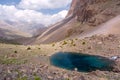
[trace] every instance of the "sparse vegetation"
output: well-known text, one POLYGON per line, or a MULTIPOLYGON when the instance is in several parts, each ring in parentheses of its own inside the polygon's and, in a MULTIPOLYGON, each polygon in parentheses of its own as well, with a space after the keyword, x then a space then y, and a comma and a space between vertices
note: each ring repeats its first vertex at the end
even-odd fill
POLYGON ((52 46, 53 48, 55 45, 55 43, 53 43, 52 46))
POLYGON ((26 76, 21 78, 15 79, 18 80, 28 80, 28 77, 26 76))
POLYGON ((20 60, 13 58, 9 58, 11 59, 7 58, 3 58, 3 60, 1 57, 0 62, 0 64, 24 64, 28 61, 26 60, 20 60))
POLYGON ((82 42, 82 45, 85 45, 86 43, 87 42, 82 42))
POLYGON ((63 41, 63 44, 61 45, 66 45, 67 43, 67 41, 63 41))
POLYGON ((74 44, 73 38, 71 41, 71 45, 74 44))
POLYGON ((75 45, 73 38, 71 41, 71 46, 76 46, 76 43, 75 45))
POLYGON ((74 39, 77 40, 78 40, 78 38, 74 39))
MULTIPOLYGON (((119 24, 115 25, 115 24, 120 22, 116 19, 120 17, 120 0, 72 0, 73 2, 71 5, 69 13, 68 13, 66 18, 53 25, 49 25, 51 27, 49 28, 45 28, 44 30, 44 24, 39 24, 30 24, 24 23, 22 19, 22 22, 20 18, 21 15, 17 16, 18 17, 19 21, 16 17, 17 22, 14 23, 14 21, 10 22, 11 19, 6 20, 11 16, 5 16, 6 14, 1 14, 3 15, 0 21, 1 25, 0 36, 3 36, 3 38, 0 38, 0 80, 120 80, 120 59, 115 60, 115 68, 113 71, 101 70, 93 70, 93 72, 91 68, 90 72, 78 72, 76 71, 81 71, 75 67, 80 67, 84 65, 77 65, 77 63, 82 63, 86 65, 86 67, 99 65, 102 66, 98 63, 94 63, 93 65, 85 63, 82 60, 81 62, 77 61, 77 58, 73 60, 74 57, 79 57, 77 56, 68 55, 63 59, 60 56, 61 54, 54 58, 61 60, 58 62, 61 63, 63 62, 61 61, 64 60, 65 62, 62 63, 65 64, 68 66, 71 65, 71 68, 74 67, 74 71, 70 71, 65 69, 63 65, 61 64, 61 67, 62 68, 56 67, 60 65, 53 66, 51 62, 50 61, 51 57, 54 53, 61 52, 68 52, 66 53, 71 52, 85 53, 91 55, 95 55, 102 56, 106 58, 106 60, 115 56, 119 56, 120 54, 120 36, 119 29, 115 26, 119 26, 119 24), (30 32, 34 31, 35 30, 31 28, 40 28, 34 32, 36 36, 33 35, 33 37, 27 38, 27 34, 29 37, 29 35, 30 34, 23 31, 21 32, 7 28, 8 27, 12 27, 15 25, 20 25, 28 27, 29 24, 30 26, 30 32), (61 41, 59 42, 55 42, 48 44, 41 44, 44 43, 48 43, 52 41, 61 41), (117 36, 111 35, 106 35, 110 33, 112 33, 116 35, 117 36), (16 39, 11 40, 7 40, 9 39, 14 37, 14 35, 16 39), (112 23, 112 18, 114 18, 117 20, 113 21, 112 23), (32 44, 37 44, 35 45, 29 45, 29 43, 32 44), (18 45, 22 43, 25 45, 18 45), (106 33, 105 37, 104 38, 104 33, 106 33), (31 26, 36 25, 36 27, 31 26), (114 27, 113 29, 111 28, 114 27), (93 35, 96 34, 98 35, 93 35), (67 63, 68 60, 68 64, 67 63)), ((22 13, 27 11, 35 14, 25 15, 25 16, 34 22, 31 23, 36 23, 34 19, 31 18, 41 15, 43 13, 40 13, 42 8, 39 8, 40 10, 19 9, 13 1, 13 6, 8 6, 1 5, 2 9, 6 9, 7 7, 7 10, 2 10, 1 12, 4 13, 8 10, 8 14, 10 14, 9 12, 14 11, 11 13, 22 13), (17 8, 17 10, 13 11, 13 10, 17 8), (36 16, 33 15, 36 14, 36 16)), ((53 13, 48 11, 51 7, 54 8, 55 6, 51 4, 49 8, 46 9, 44 13, 49 12, 46 14, 53 13)), ((59 10, 55 9, 52 10, 57 13, 59 10)), ((43 6, 43 11, 48 6, 45 6, 45 8, 43 6)), ((63 1, 61 0, 61 3, 57 2, 55 4, 59 3, 60 5, 63 1)), ((29 5, 35 7, 36 9, 36 5, 29 5)), ((57 5, 62 8, 61 11, 64 7, 57 5)), ((24 7, 24 3, 22 0, 23 4, 22 7, 24 7)), ((45 25, 48 24, 47 20, 45 25)), ((49 2, 47 3, 52 3, 48 0, 49 2)), ((6 1, 4 2, 10 3, 6 1)), ((48 17, 50 16, 52 15, 48 15, 48 17)), ((85 59, 86 61, 87 62, 87 59, 85 59)), ((88 61, 92 63, 91 61, 88 61)), ((38 3, 33 3, 36 4, 38 3)))
POLYGON ((35 80, 42 80, 39 76, 35 76, 34 79, 35 80))
POLYGON ((14 52, 15 53, 17 53, 16 49, 14 52))
MULTIPOLYGON (((17 73, 16 77, 12 80, 31 80, 29 79, 37 80, 41 80, 45 78, 47 80, 50 73, 50 77, 52 71, 49 69, 51 69, 48 65, 48 69, 44 63, 40 62, 38 58, 39 58, 39 55, 41 59, 44 60, 43 56, 44 57, 48 57, 48 53, 49 53, 53 52, 57 50, 58 51, 63 50, 67 51, 67 50, 71 51, 76 49, 77 50, 75 51, 80 50, 79 52, 82 52, 86 50, 90 51, 91 49, 91 54, 93 49, 94 49, 94 53, 96 48, 98 49, 100 48, 89 44, 87 40, 77 40, 76 42, 76 39, 69 39, 71 40, 66 40, 59 42, 61 43, 56 44, 54 43, 55 48, 51 47, 53 45, 51 44, 44 45, 38 46, 40 45, 34 46, 27 46, 17 45, 17 48, 16 45, 6 44, 0 45, 3 48, 0 48, 0 50, 2 50, 1 54, 0 55, 0 65, 8 65, 4 67, 9 67, 10 65, 10 71, 12 75, 14 72, 17 73), (39 65, 37 61, 39 61, 41 65, 39 65), (80 46, 76 43, 80 43, 81 44, 80 46), (16 66, 21 66, 18 68, 16 68, 16 66), (37 70, 37 69, 39 69, 42 71, 37 70), (17 54, 13 54, 15 53, 17 52, 17 54), (16 70, 19 70, 17 71, 19 72, 15 71, 16 70), (61 44, 65 43, 64 44, 64 45, 61 44), (80 47, 78 49, 78 46, 80 47), (49 73, 45 73, 46 72, 47 72, 49 73), (33 74, 35 73, 36 75, 33 74), (87 45, 85 45, 86 43, 87 45), (31 49, 32 47, 32 51, 31 49), (14 71, 14 67, 15 69, 14 71), (36 69, 37 71, 36 73, 36 69), (45 75, 47 74, 47 76, 45 75), (42 50, 39 50, 40 49, 42 50), (28 51, 29 50, 31 51, 28 51), (37 55, 37 58, 36 57, 37 55), (15 64, 15 67, 14 66, 15 64), (32 71, 29 71, 30 70, 32 71)), ((71 80, 71 75, 70 77, 68 76, 67 78, 63 78, 61 79, 67 80, 71 80)), ((72 75, 76 76, 77 72, 76 74, 69 73, 67 70, 66 73, 68 73, 72 75)), ((64 74, 60 74, 57 75, 61 77, 65 74, 63 73, 64 74)), ((56 70, 57 71, 60 73, 62 73, 62 71, 56 70)), ((56 76, 52 76, 53 80, 56 76)), ((96 52, 98 53, 101 51, 99 50, 96 52)), ((7 72, 7 68, 4 69, 6 69, 5 71, 7 72)), ((114 73, 111 74, 115 75, 114 73)), ((111 79, 111 78, 112 77, 108 78, 111 79)), ((91 43, 92 45, 92 40, 91 43)), ((99 44, 98 46, 100 46, 99 44)), ((119 78, 117 79, 119 80, 119 78)))
POLYGON ((40 50, 42 48, 37 48, 40 50))
POLYGON ((64 79, 67 80, 71 80, 68 78, 64 79))
POLYGON ((28 47, 27 50, 31 50, 31 47, 28 47))

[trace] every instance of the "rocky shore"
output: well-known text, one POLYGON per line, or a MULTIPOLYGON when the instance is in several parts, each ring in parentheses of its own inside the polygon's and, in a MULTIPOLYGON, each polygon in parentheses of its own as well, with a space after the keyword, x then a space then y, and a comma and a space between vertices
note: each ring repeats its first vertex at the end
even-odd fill
POLYGON ((41 64, 41 63, 39 64, 33 64, 17 65, 0 65, 0 80, 120 80, 120 72, 114 73, 116 72, 100 71, 99 70, 87 73, 80 72, 74 71, 70 71, 62 69, 56 68, 56 67, 45 64, 41 64))

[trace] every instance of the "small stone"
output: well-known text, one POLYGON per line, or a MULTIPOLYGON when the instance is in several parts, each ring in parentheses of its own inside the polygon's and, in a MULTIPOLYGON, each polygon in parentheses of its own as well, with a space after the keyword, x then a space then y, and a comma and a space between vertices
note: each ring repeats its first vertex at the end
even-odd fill
POLYGON ((64 74, 64 78, 69 78, 67 74, 64 74))
POLYGON ((3 79, 6 80, 13 80, 10 76, 7 76, 3 79))
POLYGON ((46 66, 42 67, 47 69, 48 67, 48 65, 44 65, 46 66))
POLYGON ((92 47, 88 47, 88 49, 92 49, 92 47))
POLYGON ((7 69, 7 73, 9 73, 10 75, 11 72, 9 68, 7 69))
POLYGON ((86 77, 82 76, 81 75, 80 80, 85 80, 85 78, 86 77))
POLYGON ((1 74, 3 70, 0 68, 0 72, 1 74))
POLYGON ((52 76, 48 76, 48 79, 53 79, 53 77, 52 76))
POLYGON ((120 48, 120 45, 118 45, 118 48, 120 48))
POLYGON ((73 69, 76 71, 78 71, 78 69, 76 68, 73 69))
POLYGON ((109 80, 105 78, 104 78, 100 78, 100 80, 109 80))
POLYGON ((21 73, 22 72, 26 73, 28 71, 25 69, 21 69, 21 73))
POLYGON ((35 72, 39 71, 38 70, 38 68, 36 68, 32 71, 35 72))
POLYGON ((53 74, 58 74, 60 72, 53 72, 53 74))
POLYGON ((102 42, 98 42, 99 45, 103 43, 102 42))

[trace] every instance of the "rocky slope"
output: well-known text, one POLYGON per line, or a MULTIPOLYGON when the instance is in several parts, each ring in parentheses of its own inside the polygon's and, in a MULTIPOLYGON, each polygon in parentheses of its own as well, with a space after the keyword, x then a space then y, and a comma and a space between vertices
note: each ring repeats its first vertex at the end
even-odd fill
POLYGON ((113 71, 103 71, 97 70, 90 72, 82 72, 72 71, 56 67, 51 65, 49 62, 50 55, 54 54, 54 53, 62 51, 63 52, 74 52, 85 53, 93 55, 98 55, 110 58, 113 56, 115 56, 119 55, 120 49, 120 36, 119 36, 110 35, 106 37, 100 36, 95 36, 88 38, 82 39, 84 40, 78 39, 72 39, 58 42, 58 43, 42 45, 31 45, 33 46, 27 45, 29 46, 21 45, 3 44, 0 43, 0 80, 120 80, 120 58, 116 60, 116 64, 114 67, 113 71))
MULTIPOLYGON (((80 36, 84 33, 85 35, 88 32, 93 30, 94 32, 94 28, 95 28, 100 25, 105 23, 109 20, 115 17, 120 14, 120 1, 118 0, 73 0, 69 11, 68 14, 65 19, 60 22, 59 22, 52 26, 36 39, 33 43, 38 44, 43 43, 47 43, 59 41, 69 37, 80 36)), ((104 29, 108 30, 110 29, 106 28, 104 29)), ((109 33, 112 34, 112 32, 109 33)), ((116 23, 117 24, 118 20, 116 23)), ((103 32, 102 34, 104 34, 103 32)))

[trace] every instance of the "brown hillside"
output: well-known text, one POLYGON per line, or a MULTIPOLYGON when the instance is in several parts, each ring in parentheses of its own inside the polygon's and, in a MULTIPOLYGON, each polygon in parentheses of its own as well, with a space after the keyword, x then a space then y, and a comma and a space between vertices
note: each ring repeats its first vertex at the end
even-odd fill
MULTIPOLYGON (((66 38, 78 36, 80 36, 84 34, 89 34, 89 31, 93 31, 96 30, 96 26, 101 27, 98 25, 104 25, 104 23, 107 24, 106 22, 115 17, 119 15, 120 13, 120 1, 118 0, 73 0, 69 11, 68 14, 65 19, 60 22, 59 22, 52 26, 36 39, 33 43, 37 44, 44 43, 49 43, 58 41, 62 40, 66 38)), ((108 31, 110 35, 111 33, 112 35, 112 32, 108 31)), ((106 31, 111 29, 106 28, 104 29, 108 29, 106 31)), ((113 23, 116 24, 118 23, 113 23)), ((119 28, 118 26, 117 29, 119 28)))

